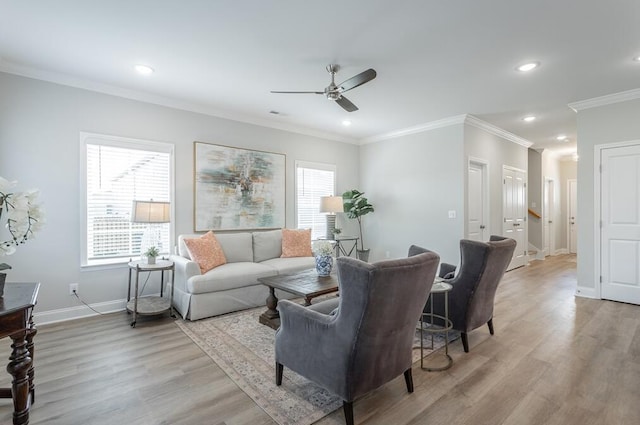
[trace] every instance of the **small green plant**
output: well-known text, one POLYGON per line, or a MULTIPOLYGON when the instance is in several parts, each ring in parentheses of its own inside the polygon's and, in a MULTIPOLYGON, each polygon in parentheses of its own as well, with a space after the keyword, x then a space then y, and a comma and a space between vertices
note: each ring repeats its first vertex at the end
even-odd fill
POLYGON ((151 246, 153 247, 148 248, 144 255, 148 257, 156 257, 159 255, 159 251, 155 246, 151 246))
POLYGON ((338 235, 342 233, 342 229, 338 228, 335 228, 333 232, 335 234, 333 235, 338 235))

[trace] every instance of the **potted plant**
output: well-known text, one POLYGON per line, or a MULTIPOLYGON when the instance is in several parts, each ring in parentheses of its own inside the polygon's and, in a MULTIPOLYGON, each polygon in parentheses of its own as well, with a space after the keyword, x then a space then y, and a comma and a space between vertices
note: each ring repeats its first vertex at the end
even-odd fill
POLYGON ((159 249, 154 246, 150 246, 144 254, 147 258, 147 264, 151 265, 156 264, 156 258, 159 254, 159 249))
POLYGON ((359 248, 357 248, 357 254, 359 259, 363 261, 368 261, 369 249, 365 249, 364 245, 362 227, 362 216, 374 212, 374 208, 368 201, 366 197, 364 197, 364 192, 361 192, 355 189, 353 189, 343 193, 344 211, 350 219, 357 219, 359 227, 359 248))
POLYGON ((334 248, 332 243, 324 240, 315 242, 313 249, 315 257, 316 265, 316 270, 319 276, 329 276, 331 272, 333 265, 333 258, 332 256, 334 248))

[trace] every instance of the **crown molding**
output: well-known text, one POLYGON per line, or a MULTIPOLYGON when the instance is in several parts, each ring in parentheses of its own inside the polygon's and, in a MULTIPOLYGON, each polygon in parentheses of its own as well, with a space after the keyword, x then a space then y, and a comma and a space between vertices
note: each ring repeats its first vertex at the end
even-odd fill
POLYGON ((360 139, 360 144, 366 144, 373 143, 396 138, 418 133, 429 131, 436 129, 464 123, 467 115, 458 115, 414 126, 382 134, 360 139))
POLYGON ((351 144, 359 144, 356 138, 284 123, 279 123, 255 117, 223 111, 193 102, 184 101, 151 94, 146 92, 128 89, 70 76, 60 73, 45 71, 12 63, 0 58, 0 72, 6 73, 72 87, 133 100, 185 111, 192 112, 224 119, 310 136, 328 140, 351 144))
POLYGON ((517 144, 528 148, 534 144, 527 140, 480 119, 472 115, 467 114, 463 114, 442 119, 426 123, 411 127, 361 139, 359 144, 368 144, 428 131, 454 125, 467 124, 485 131, 496 136, 500 137, 517 144))
POLYGON ((640 88, 607 95, 576 102, 569 103, 568 106, 576 112, 583 110, 627 101, 640 99, 640 88))
POLYGON ((489 123, 482 120, 472 115, 466 115, 465 124, 467 124, 485 131, 496 136, 500 137, 517 144, 528 148, 532 146, 533 142, 518 136, 501 128, 489 123))

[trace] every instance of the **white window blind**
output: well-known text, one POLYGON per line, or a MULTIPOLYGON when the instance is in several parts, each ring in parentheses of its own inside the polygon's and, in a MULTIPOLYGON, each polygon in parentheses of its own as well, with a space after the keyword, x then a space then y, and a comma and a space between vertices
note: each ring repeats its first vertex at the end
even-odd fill
POLYGON ((326 218, 325 214, 319 212, 320 202, 320 196, 330 196, 334 195, 335 187, 335 177, 336 171, 334 165, 308 163, 298 162, 296 165, 296 196, 297 228, 303 229, 312 228, 312 240, 326 235, 326 218))
POLYGON ((83 250, 83 264, 90 265, 118 262, 140 256, 143 237, 148 238, 152 234, 161 255, 170 253, 170 223, 155 224, 131 223, 132 200, 171 201, 173 146, 168 144, 145 142, 105 136, 87 135, 84 143, 86 166, 86 209, 84 230, 86 245, 83 250))

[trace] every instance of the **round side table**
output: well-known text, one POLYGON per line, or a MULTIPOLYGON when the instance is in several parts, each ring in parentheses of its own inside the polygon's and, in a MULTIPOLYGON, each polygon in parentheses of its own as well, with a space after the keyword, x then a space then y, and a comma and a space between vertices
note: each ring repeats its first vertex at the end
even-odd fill
POLYGON ((421 330, 420 334, 421 364, 421 369, 429 371, 442 371, 450 368, 453 362, 452 358, 448 353, 448 344, 449 342, 448 333, 453 327, 452 321, 448 318, 448 293, 453 289, 452 285, 437 278, 431 289, 430 306, 430 312, 421 314, 420 324, 421 330), (434 353, 428 357, 439 355, 445 357, 445 363, 441 366, 426 366, 423 352, 424 346, 424 332, 430 333, 431 339, 430 349, 434 350, 434 334, 444 334, 445 342, 445 353, 434 353), (444 296, 445 316, 435 314, 433 307, 433 298, 437 295, 444 296), (441 326, 434 323, 434 319, 441 321, 443 325, 441 326), (425 329, 425 318, 428 325, 425 329))
POLYGON ((129 271, 129 277, 127 301, 127 310, 133 314, 131 326, 135 327, 137 319, 137 315, 159 315, 169 310, 171 317, 175 317, 172 310, 172 306, 174 283, 173 285, 174 275, 174 262, 167 260, 157 260, 156 264, 148 264, 142 261, 132 261, 128 263, 129 271), (139 293, 139 272, 152 272, 154 271, 161 271, 160 296, 149 296, 141 297, 139 293), (163 297, 164 285, 164 271, 171 271, 171 291, 169 299, 163 297), (131 276, 135 269, 135 281, 134 298, 131 300, 131 276))

